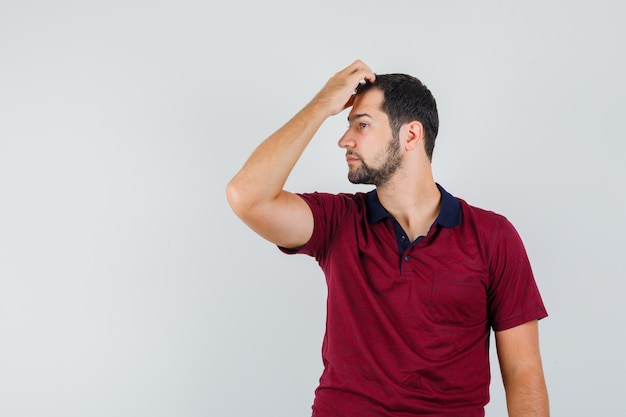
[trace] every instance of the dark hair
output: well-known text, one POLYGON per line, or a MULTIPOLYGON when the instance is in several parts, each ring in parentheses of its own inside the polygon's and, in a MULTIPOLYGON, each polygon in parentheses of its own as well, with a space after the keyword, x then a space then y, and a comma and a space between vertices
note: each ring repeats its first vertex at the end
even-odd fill
POLYGON ((392 134, 397 137, 401 126, 412 121, 419 121, 423 126, 425 134, 425 149, 427 156, 431 160, 439 125, 436 102, 430 90, 417 78, 404 74, 377 74, 374 83, 367 82, 357 88, 357 95, 374 88, 381 90, 384 94, 384 99, 381 110, 385 112, 389 118, 392 134))

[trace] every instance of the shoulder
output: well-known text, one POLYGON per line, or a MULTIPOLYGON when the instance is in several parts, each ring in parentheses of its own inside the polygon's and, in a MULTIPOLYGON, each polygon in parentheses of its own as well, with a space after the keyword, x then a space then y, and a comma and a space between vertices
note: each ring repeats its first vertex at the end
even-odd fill
POLYGON ((498 252, 507 252, 512 250, 518 252, 524 252, 523 243, 517 230, 513 224, 503 215, 496 212, 471 205, 462 199, 458 199, 461 205, 462 219, 462 230, 475 238, 486 254, 494 254, 498 252))
POLYGON ((370 193, 337 193, 337 194, 322 192, 313 192, 309 193, 297 193, 297 195, 305 201, 311 208, 315 212, 359 211, 363 211, 367 203, 367 195, 370 193))
POLYGON ((486 228, 501 227, 505 224, 510 224, 509 220, 503 215, 490 210, 471 205, 464 200, 457 197, 458 200, 461 206, 463 221, 480 227, 481 228, 486 228))

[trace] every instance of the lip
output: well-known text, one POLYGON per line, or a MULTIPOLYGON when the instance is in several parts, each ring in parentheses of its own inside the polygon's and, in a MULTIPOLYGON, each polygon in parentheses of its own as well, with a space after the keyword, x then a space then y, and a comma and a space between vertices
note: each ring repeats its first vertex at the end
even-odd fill
POLYGON ((359 159, 359 158, 353 155, 346 155, 346 159, 347 163, 352 163, 360 160, 359 159))

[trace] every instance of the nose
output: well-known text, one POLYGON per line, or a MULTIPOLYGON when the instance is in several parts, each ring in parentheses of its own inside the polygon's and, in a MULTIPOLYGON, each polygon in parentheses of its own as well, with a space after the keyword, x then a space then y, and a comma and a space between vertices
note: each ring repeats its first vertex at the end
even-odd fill
POLYGON ((353 138, 351 134, 350 129, 348 129, 341 138, 340 138, 338 142, 338 146, 345 149, 350 148, 354 148, 355 144, 355 140, 353 138))

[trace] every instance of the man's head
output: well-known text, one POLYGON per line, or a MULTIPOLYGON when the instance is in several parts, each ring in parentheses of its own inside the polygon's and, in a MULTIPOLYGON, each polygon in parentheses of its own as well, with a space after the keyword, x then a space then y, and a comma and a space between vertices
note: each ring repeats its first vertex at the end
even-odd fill
POLYGON ((377 89, 383 92, 384 97, 381 110, 387 114, 393 137, 398 138, 400 128, 405 124, 416 120, 422 124, 424 132, 424 146, 427 157, 431 160, 439 125, 436 102, 430 90, 417 78, 403 74, 377 74, 374 83, 367 82, 358 87, 356 92, 357 96, 371 89, 377 89))

